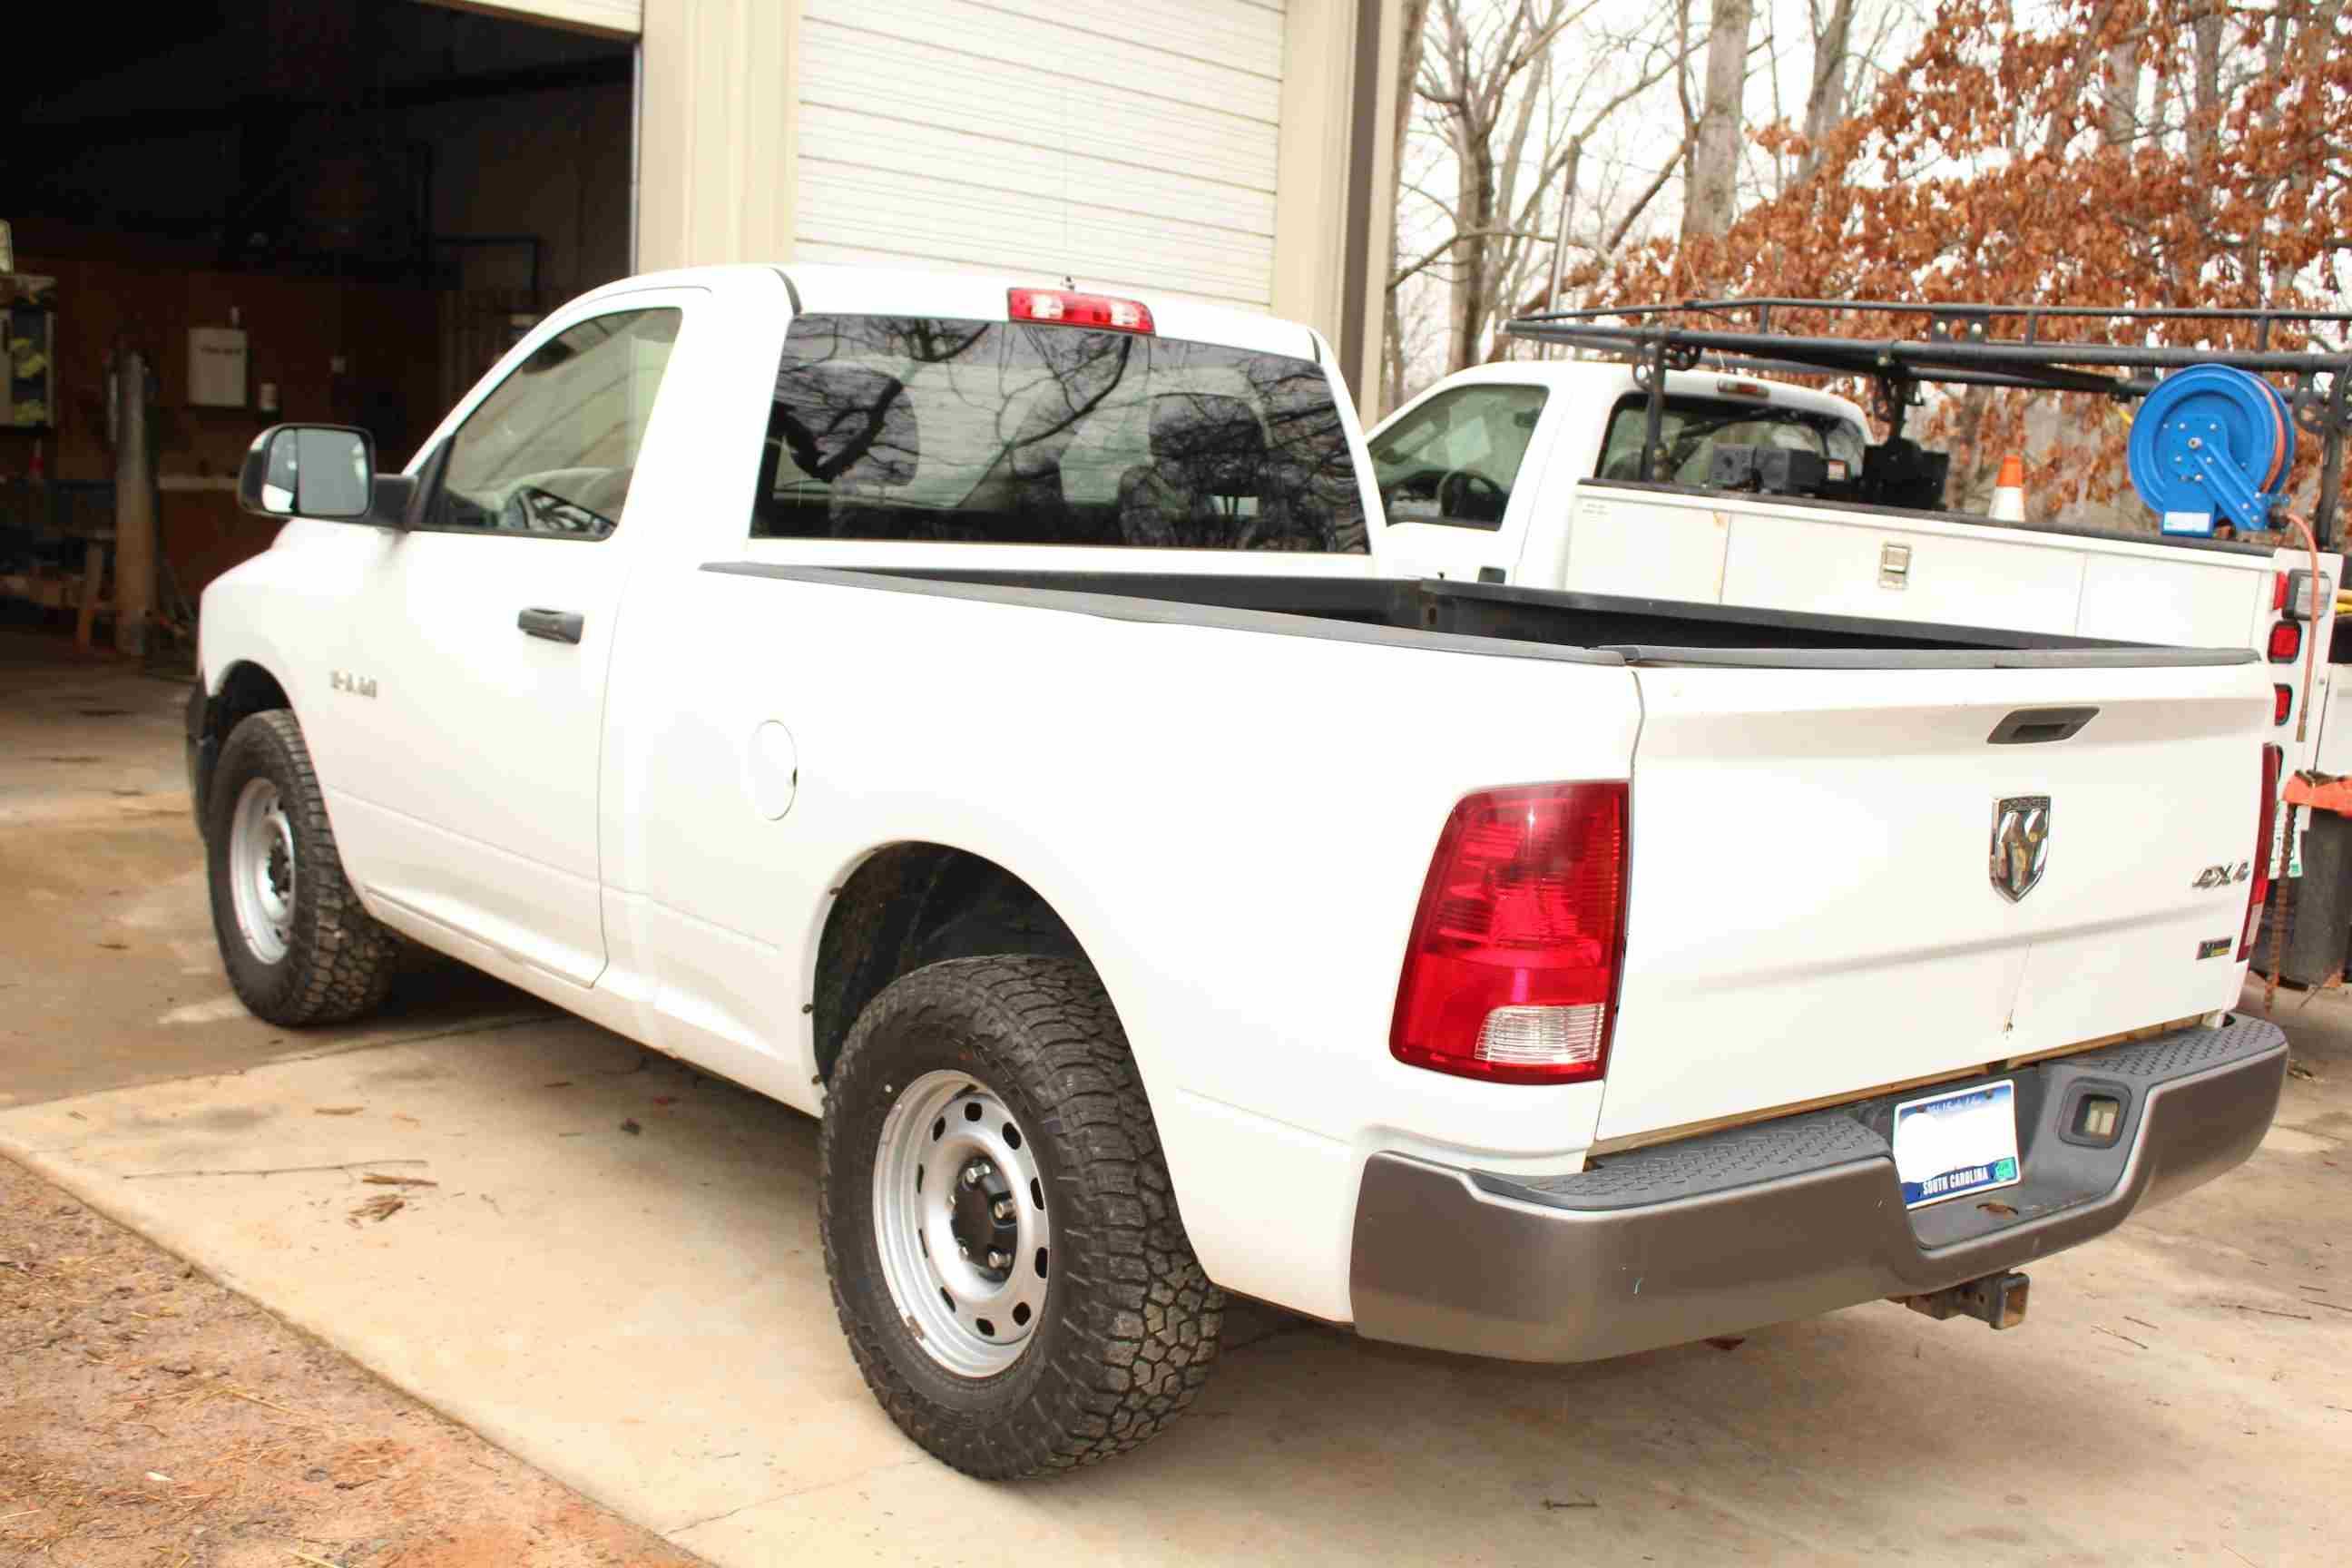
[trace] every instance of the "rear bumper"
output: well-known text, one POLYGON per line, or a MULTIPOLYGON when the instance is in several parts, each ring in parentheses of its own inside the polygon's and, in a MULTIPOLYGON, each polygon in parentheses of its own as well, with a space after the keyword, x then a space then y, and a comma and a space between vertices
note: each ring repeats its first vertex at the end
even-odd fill
POLYGON ((1358 1201, 1350 1273, 1355 1327, 1369 1338, 1529 1362, 1591 1360, 1748 1329, 1891 1296, 1925 1293, 2030 1262, 2105 1234, 2136 1210, 2200 1185, 2249 1158, 2271 1126, 2286 1071, 2285 1038, 2275 1025, 2233 1016, 2219 1028, 2196 1028, 1990 1076, 2015 1082, 2022 1183, 1990 1194, 2009 1215, 1964 1198, 1910 1212, 1904 1208, 1886 1134, 1897 1096, 1608 1157, 1590 1171, 1557 1177, 1497 1176, 1381 1153, 1368 1161, 1358 1201), (2126 1100, 2121 1135, 2105 1149, 2071 1141, 2061 1131, 2078 1095, 2093 1088, 2126 1100))

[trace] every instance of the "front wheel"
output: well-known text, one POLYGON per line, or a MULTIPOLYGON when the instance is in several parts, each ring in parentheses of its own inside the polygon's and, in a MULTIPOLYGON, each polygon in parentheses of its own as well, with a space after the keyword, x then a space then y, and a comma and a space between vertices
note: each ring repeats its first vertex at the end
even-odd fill
POLYGON ((1188 1406, 1215 1355, 1223 1300, 1195 1260, 1177 1212, 1150 1111, 1115 1013, 1089 967, 1072 959, 1009 955, 947 961, 908 973, 883 991, 859 1017, 830 1083, 823 1128, 821 1228, 835 1306, 865 1379, 899 1426, 937 1458, 982 1479, 1015 1479, 1094 1462, 1141 1445, 1188 1406))
POLYGON ((251 715, 237 724, 223 747, 209 791, 205 844, 210 896, 216 938, 232 987, 249 1011, 274 1024, 294 1026, 346 1021, 373 1009, 389 991, 398 948, 392 935, 365 912, 345 876, 321 794, 297 722, 289 711, 272 710, 251 715))

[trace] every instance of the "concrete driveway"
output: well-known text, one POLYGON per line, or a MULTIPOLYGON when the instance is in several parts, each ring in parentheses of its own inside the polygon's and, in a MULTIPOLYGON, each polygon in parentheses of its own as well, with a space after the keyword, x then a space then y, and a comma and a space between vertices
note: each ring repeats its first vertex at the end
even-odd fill
POLYGON ((1002 1563, 1020 1552, 1066 1561, 1853 1562, 2342 1563, 2352 1551, 2341 1493, 2352 1434, 2352 1000, 2282 998, 2301 1065, 2271 1141, 2247 1168, 2089 1247, 2036 1266, 2032 1321, 2006 1335, 1876 1304, 1748 1336, 1580 1367, 1528 1368, 1396 1350, 1250 1310, 1191 1420, 1134 1458, 1047 1484, 997 1489, 965 1480, 908 1445, 870 1401, 839 1338, 814 1237, 814 1123, 446 967, 409 977, 399 1015, 368 1031, 289 1037, 239 1016, 215 968, 170 725, 179 692, 150 681, 30 669, 0 657, 0 884, 11 889, 0 980, 0 1147, 559 1479, 719 1563, 798 1560, 1002 1563), (55 788, 27 755, 105 758, 58 764, 55 788), (403 1201, 387 1218, 355 1212, 386 1194, 403 1201), (434 1185, 365 1184, 371 1173, 434 1185))

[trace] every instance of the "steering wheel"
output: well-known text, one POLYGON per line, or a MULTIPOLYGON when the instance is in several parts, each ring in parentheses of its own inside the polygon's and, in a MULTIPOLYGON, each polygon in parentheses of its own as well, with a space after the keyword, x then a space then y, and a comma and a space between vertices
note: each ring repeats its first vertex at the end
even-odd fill
POLYGON ((586 506, 538 486, 524 483, 509 494, 501 510, 501 527, 509 531, 562 533, 600 538, 613 531, 614 521, 586 506))
POLYGON ((1464 468, 1449 471, 1437 482, 1436 496, 1442 515, 1500 523, 1507 502, 1507 492, 1503 486, 1483 474, 1464 468), (1487 503, 1487 510, 1478 510, 1481 501, 1487 503))

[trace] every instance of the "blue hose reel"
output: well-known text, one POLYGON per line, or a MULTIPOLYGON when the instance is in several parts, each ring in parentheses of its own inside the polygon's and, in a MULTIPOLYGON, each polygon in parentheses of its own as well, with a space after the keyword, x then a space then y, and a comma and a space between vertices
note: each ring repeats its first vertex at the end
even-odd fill
POLYGON ((2164 377, 2141 403, 2129 434, 2127 454, 2130 476, 2142 500, 2158 513, 2164 533, 2210 536, 2222 521, 2242 531, 2266 530, 2294 459, 2295 441, 2294 418, 2282 395, 2265 381, 2241 369, 2208 364, 2183 369, 2164 377))

